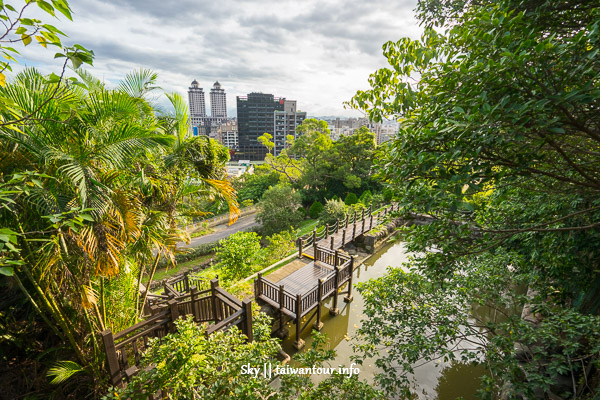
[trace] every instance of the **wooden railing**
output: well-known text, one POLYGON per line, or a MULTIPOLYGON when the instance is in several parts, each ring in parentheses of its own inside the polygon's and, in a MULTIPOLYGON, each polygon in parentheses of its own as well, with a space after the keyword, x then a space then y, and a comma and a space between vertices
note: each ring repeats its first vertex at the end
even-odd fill
POLYGON ((211 323, 206 330, 207 335, 217 331, 229 329, 233 326, 237 326, 247 337, 249 341, 253 341, 252 323, 251 300, 240 301, 220 287, 217 279, 212 279, 211 284, 211 289, 199 291, 194 287, 190 287, 190 293, 182 296, 171 298, 165 301, 159 302, 150 307, 151 315, 144 320, 122 331, 113 334, 111 330, 106 330, 101 333, 107 357, 107 366, 109 371, 111 384, 115 386, 121 386, 124 380, 128 380, 138 372, 138 368, 143 352, 147 347, 150 338, 162 338, 168 333, 176 331, 174 321, 181 316, 192 315, 195 322, 207 322, 211 323))
POLYGON ((173 295, 177 296, 181 295, 185 293, 190 293, 192 287, 201 287, 205 282, 204 280, 191 276, 187 272, 177 277, 164 283, 164 295, 173 295))
MULTIPOLYGON (((319 299, 319 291, 318 284, 310 288, 302 294, 294 295, 285 290, 283 285, 278 286, 267 279, 259 275, 255 281, 255 295, 267 301, 274 307, 295 318, 305 316, 321 300, 337 291, 337 289, 349 280, 352 274, 353 264, 353 258, 337 254, 338 265, 330 264, 334 270, 323 279, 321 294, 321 299, 319 299)), ((330 253, 328 249, 323 249, 318 252, 322 254, 330 253)))
POLYGON ((341 244, 339 241, 340 237, 338 235, 338 247, 342 247, 353 240, 358 236, 370 230, 391 212, 395 210, 399 211, 399 205, 395 206, 393 204, 373 211, 371 205, 368 209, 363 209, 359 215, 357 212, 346 214, 346 217, 331 224, 326 224, 313 230, 314 231, 297 239, 296 243, 298 247, 298 256, 302 258, 303 250, 312 247, 316 248, 319 241, 330 238, 328 245, 332 251, 336 245, 334 235, 341 231, 341 244))

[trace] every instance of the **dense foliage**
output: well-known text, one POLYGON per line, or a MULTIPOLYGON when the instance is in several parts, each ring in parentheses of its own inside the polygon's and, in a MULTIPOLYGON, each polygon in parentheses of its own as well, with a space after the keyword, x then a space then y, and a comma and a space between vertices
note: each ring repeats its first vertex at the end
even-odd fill
POLYGON ((502 394, 510 398, 593 396, 597 390, 600 319, 600 201, 600 113, 600 11, 597 2, 570 0, 560 2, 507 0, 474 2, 451 0, 419 2, 418 17, 427 29, 420 40, 402 39, 384 44, 384 53, 391 65, 370 76, 371 90, 357 93, 351 104, 367 110, 373 119, 394 115, 402 120, 401 130, 379 165, 380 172, 402 204, 408 218, 411 212, 432 215, 431 224, 407 229, 408 250, 416 252, 408 273, 393 269, 387 277, 363 286, 368 318, 360 331, 367 343, 360 349, 367 355, 376 354, 382 371, 377 380, 390 392, 409 392, 408 379, 415 363, 438 359, 484 360, 489 372, 484 380, 487 398, 502 394), (468 311, 472 304, 492 308, 492 317, 474 320, 468 311))
POLYGON ((299 211, 301 204, 301 199, 300 194, 287 184, 280 184, 270 188, 265 192, 259 205, 259 210, 256 218, 261 224, 261 230, 264 235, 269 235, 293 228, 296 228, 300 222, 304 219, 304 213, 299 211))
POLYGON ((323 210, 323 205, 320 201, 315 201, 310 207, 308 213, 311 219, 316 219, 319 217, 323 210))
MULTIPOLYGON (((98 335, 104 329, 118 331, 138 321, 146 298, 140 290, 142 277, 148 276, 151 281, 161 256, 173 260, 175 241, 188 239, 177 226, 199 212, 189 207, 187 199, 198 197, 223 197, 229 204, 234 215, 237 209, 232 187, 224 179, 228 153, 222 146, 206 138, 188 138, 187 106, 179 95, 167 95, 173 106, 174 113, 159 114, 148 100, 150 92, 156 89, 156 74, 147 70, 134 71, 115 89, 110 89, 86 72, 78 72, 82 83, 63 87, 59 98, 53 90, 65 81, 51 83, 33 69, 26 69, 0 90, 0 97, 9 99, 21 114, 30 114, 36 117, 0 129, 0 219, 3 230, 0 258, 4 285, 18 288, 22 294, 14 299, 16 304, 23 295, 45 323, 45 328, 69 346, 69 351, 43 353, 47 356, 69 357, 78 362, 83 376, 92 376, 100 386, 104 380, 104 357, 98 335)), ((55 368, 52 372, 58 383, 70 374, 65 368, 55 368)))
POLYGON ((313 119, 306 119, 297 129, 299 136, 295 141, 291 136, 287 141, 289 148, 282 151, 280 155, 276 157, 269 153, 265 159, 266 164, 284 180, 290 183, 301 192, 304 204, 308 205, 316 201, 322 202, 335 196, 344 197, 350 191, 362 192, 366 190, 380 190, 380 185, 373 175, 372 167, 376 154, 377 148, 374 134, 365 127, 358 128, 354 134, 340 137, 337 141, 332 141, 326 122, 313 119))
POLYGON ((260 237, 254 232, 237 232, 220 241, 216 253, 217 265, 222 273, 223 279, 234 281, 249 275, 252 270, 253 265, 260 265, 262 252, 261 254, 260 237))
MULTIPOLYGON (((204 328, 195 324, 190 320, 177 320, 178 331, 152 343, 149 350, 144 354, 143 365, 148 368, 134 377, 125 389, 113 389, 103 398, 107 400, 127 398, 132 399, 147 399, 149 394, 161 392, 168 393, 170 399, 230 399, 319 400, 324 399, 371 400, 383 398, 381 393, 362 381, 355 375, 351 377, 336 373, 317 385, 310 380, 310 374, 300 375, 296 374, 280 375, 281 383, 279 390, 270 385, 268 376, 264 375, 264 364, 274 369, 281 364, 275 359, 279 346, 278 340, 270 338, 270 319, 260 312, 254 319, 254 342, 247 342, 245 336, 235 327, 226 332, 218 332, 207 337, 204 333, 204 328), (257 374, 244 373, 248 366, 259 369, 257 374)), ((296 356, 296 362, 299 367, 322 367, 336 356, 334 350, 323 350, 325 337, 317 333, 314 337, 314 346, 309 350, 296 356)))

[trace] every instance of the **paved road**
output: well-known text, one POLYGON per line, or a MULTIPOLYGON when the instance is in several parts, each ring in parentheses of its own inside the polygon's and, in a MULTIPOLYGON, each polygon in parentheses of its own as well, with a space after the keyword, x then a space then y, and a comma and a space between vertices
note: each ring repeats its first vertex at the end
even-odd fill
POLYGON ((192 248, 207 243, 211 243, 227 237, 232 234, 241 231, 247 231, 260 224, 255 219, 256 213, 239 218, 236 222, 230 226, 225 224, 215 227, 215 232, 210 234, 195 238, 192 238, 189 244, 179 243, 177 247, 186 248, 192 248))

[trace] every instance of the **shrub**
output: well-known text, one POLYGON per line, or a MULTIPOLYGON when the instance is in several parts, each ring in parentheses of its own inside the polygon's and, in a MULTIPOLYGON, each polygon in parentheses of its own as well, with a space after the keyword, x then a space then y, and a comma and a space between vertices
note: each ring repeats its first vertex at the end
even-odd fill
POLYGON ((252 206, 254 203, 255 202, 251 199, 246 199, 241 202, 240 206, 243 208, 252 206))
POLYGON ((347 210, 348 207, 340 200, 327 200, 321 215, 321 220, 325 223, 330 224, 335 223, 339 219, 345 219, 347 210))
POLYGON ((311 219, 317 219, 322 212, 323 210, 323 206, 321 202, 317 201, 315 201, 311 206, 308 213, 311 219))
POLYGON ((370 190, 365 190, 362 194, 359 199, 359 202, 366 206, 367 206, 370 204, 373 197, 373 196, 370 190))
POLYGON ((263 268, 285 257, 295 249, 295 238, 290 230, 276 233, 266 238, 268 245, 266 248, 266 256, 265 261, 263 264, 263 268))
POLYGON ((262 226, 261 230, 264 235, 269 235, 289 229, 291 225, 295 229, 304 218, 303 214, 298 212, 300 205, 300 194, 292 189, 290 185, 281 184, 273 187, 265 192, 261 201, 259 204, 260 208, 257 215, 257 220, 262 226))
POLYGON ((392 200, 393 194, 392 190, 388 188, 389 189, 385 189, 383 193, 384 199, 386 202, 390 202, 392 200))
POLYGON ((358 202, 358 198, 357 197, 354 193, 351 192, 347 194, 344 201, 345 205, 349 206, 358 202))
POLYGON ((260 237, 254 232, 237 232, 219 242, 216 255, 218 263, 217 265, 222 274, 224 280, 238 280, 251 274, 253 264, 260 264, 262 257, 260 243, 260 237))

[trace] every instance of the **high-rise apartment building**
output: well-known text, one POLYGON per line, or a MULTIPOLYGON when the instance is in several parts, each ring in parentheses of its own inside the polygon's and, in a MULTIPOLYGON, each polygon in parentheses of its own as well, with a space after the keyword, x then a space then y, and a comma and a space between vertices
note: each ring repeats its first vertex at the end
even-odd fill
POLYGON ((210 92, 211 110, 211 116, 206 116, 205 93, 196 80, 194 80, 188 90, 189 107, 191 131, 194 136, 201 135, 209 135, 214 132, 219 125, 227 121, 226 100, 226 94, 218 80, 214 85, 210 92))
POLYGON ((258 137, 265 133, 274 134, 274 111, 283 111, 285 99, 281 98, 276 98, 271 94, 255 93, 251 93, 246 96, 237 96, 238 136, 238 151, 236 154, 236 159, 243 159, 259 161, 263 160, 268 150, 258 142, 258 137))
POLYGON ((266 133, 271 134, 275 143, 274 154, 277 155, 288 146, 287 135, 297 137, 296 128, 306 117, 306 113, 297 111, 296 101, 283 98, 276 98, 271 94, 251 93, 246 96, 237 96, 238 127, 238 151, 235 159, 263 160, 267 153, 267 148, 258 142, 258 137, 266 133))
POLYGON ((214 83, 213 87, 210 92, 211 112, 211 117, 215 119, 219 118, 223 120, 223 121, 227 119, 226 98, 225 90, 223 90, 221 85, 218 81, 214 83))
POLYGON ((306 112, 297 112, 297 102, 294 100, 284 100, 284 107, 283 111, 274 111, 274 128, 273 141, 275 146, 273 152, 275 156, 279 155, 283 149, 286 149, 289 145, 288 140, 288 136, 292 136, 294 139, 297 137, 296 128, 299 125, 306 119, 306 112))
POLYGON ((190 116, 195 117, 206 117, 205 97, 205 93, 196 80, 193 80, 191 84, 188 91, 189 107, 190 116))

